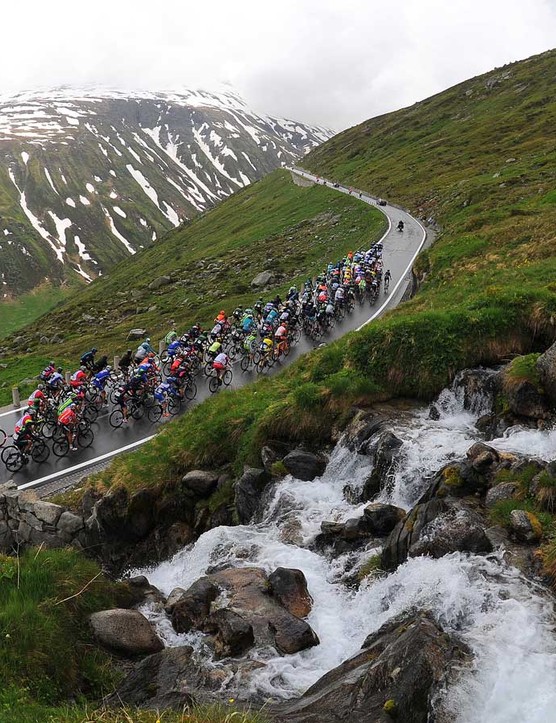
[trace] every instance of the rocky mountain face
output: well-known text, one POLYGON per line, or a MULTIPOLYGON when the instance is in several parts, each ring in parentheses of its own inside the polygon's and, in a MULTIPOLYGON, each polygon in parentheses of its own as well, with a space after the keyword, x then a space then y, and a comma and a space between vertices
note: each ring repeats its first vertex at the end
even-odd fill
POLYGON ((31 92, 0 98, 0 269, 3 299, 31 289, 45 279, 56 281, 80 277, 88 281, 102 274, 112 265, 156 240, 163 234, 283 164, 288 164, 331 136, 330 130, 260 115, 250 110, 239 96, 231 92, 129 93, 109 91, 59 89, 51 92, 31 92))

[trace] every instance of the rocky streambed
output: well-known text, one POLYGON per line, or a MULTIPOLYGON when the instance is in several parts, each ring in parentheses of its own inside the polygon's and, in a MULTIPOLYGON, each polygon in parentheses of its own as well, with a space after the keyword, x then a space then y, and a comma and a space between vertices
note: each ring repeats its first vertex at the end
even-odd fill
MULTIPOLYGON (((263 470, 249 470, 236 485, 245 524, 214 526, 162 564, 132 571, 133 584, 144 598, 139 609, 155 631, 157 649, 139 661, 110 700, 151 707, 180 707, 192 700, 235 700, 266 712, 270 719, 295 722, 369 721, 544 722, 556 720, 556 643, 552 597, 543 579, 535 551, 542 532, 538 519, 519 504, 524 478, 533 494, 556 477, 556 434, 547 423, 547 416, 519 415, 517 411, 495 412, 497 382, 492 371, 475 370, 464 374, 429 407, 395 413, 359 412, 326 461, 299 451, 299 474, 269 483, 263 470), (504 499, 511 508, 505 524, 496 524, 491 511, 504 499)), ((270 464, 279 453, 268 449, 263 455, 270 464)))

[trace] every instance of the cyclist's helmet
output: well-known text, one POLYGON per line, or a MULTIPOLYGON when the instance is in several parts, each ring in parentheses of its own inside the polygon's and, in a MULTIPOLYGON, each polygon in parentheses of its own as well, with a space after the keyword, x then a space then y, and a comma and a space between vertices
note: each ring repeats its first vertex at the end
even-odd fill
POLYGON ((105 369, 106 369, 106 371, 110 372, 112 369, 113 368, 109 365, 107 365, 105 369))
POLYGON ((58 367, 57 370, 58 373, 62 373, 63 372, 63 368, 62 367, 58 367))
POLYGON ((132 354, 130 353, 132 353, 132 349, 128 349, 127 352, 128 353, 132 354))
POLYGON ((50 366, 55 366, 55 363, 52 359, 49 363, 50 366))
POLYGON ((94 353, 98 352, 97 351, 97 348, 94 347, 90 350, 94 353))
POLYGON ((41 391, 44 391, 45 387, 44 384, 40 383, 39 385, 38 383, 37 389, 41 391))
POLYGON ((150 343, 151 340, 150 337, 146 337, 145 341, 149 343, 150 343))
POLYGON ((85 365, 81 365, 80 368, 81 371, 87 371, 87 367, 85 365))

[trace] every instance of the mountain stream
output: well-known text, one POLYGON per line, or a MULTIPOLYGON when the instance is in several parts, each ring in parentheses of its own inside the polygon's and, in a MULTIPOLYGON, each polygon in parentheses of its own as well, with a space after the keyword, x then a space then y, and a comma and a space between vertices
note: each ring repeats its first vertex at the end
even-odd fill
MULTIPOLYGON (((391 618, 410 609, 429 609, 444 628, 460 637, 475 653, 472 668, 464 670, 446 695, 456 723, 545 723, 556 722, 556 643, 552 601, 542 588, 525 579, 518 570, 505 564, 499 551, 487 556, 454 553, 438 559, 424 557, 412 558, 386 577, 367 577, 357 590, 349 583, 360 566, 381 548, 371 546, 330 559, 310 548, 323 520, 343 521, 362 513, 364 505, 351 504, 344 498, 344 486, 361 487, 372 470, 372 458, 354 453, 340 442, 332 453, 324 475, 309 483, 288 476, 270 488, 259 521, 249 525, 214 528, 161 565, 132 573, 143 574, 167 596, 175 586, 186 589, 213 565, 260 566, 269 573, 279 566, 302 569, 315 604, 307 620, 320 638, 320 645, 293 655, 280 656, 273 649, 253 651, 247 657, 266 664, 247 674, 230 674, 225 689, 237 698, 278 699, 297 697, 323 675, 359 650, 365 637, 391 618)), ((442 392, 435 404, 438 419, 430 419, 428 408, 402 414, 389 428, 403 441, 396 469, 379 499, 409 509, 424 492, 433 474, 449 461, 462 458, 473 442, 481 439, 474 422, 488 409, 488 398, 473 398, 470 409, 465 409, 462 390, 456 386, 442 392)), ((556 458, 556 432, 514 428, 489 443, 500 450, 522 453, 549 461, 556 458)), ((200 660, 210 661, 210 651, 201 633, 176 634, 162 608, 148 605, 143 608, 167 646, 192 644, 200 660)))

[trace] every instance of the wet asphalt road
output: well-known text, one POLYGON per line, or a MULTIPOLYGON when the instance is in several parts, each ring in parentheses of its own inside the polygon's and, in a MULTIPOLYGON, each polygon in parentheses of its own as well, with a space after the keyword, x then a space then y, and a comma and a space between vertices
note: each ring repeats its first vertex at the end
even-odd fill
MULTIPOLYGON (((425 239, 425 232, 421 224, 406 212, 386 204, 379 208, 390 219, 390 226, 383 238, 384 270, 390 269, 392 276, 389 295, 382 294, 378 302, 372 308, 367 304, 358 307, 318 343, 325 343, 338 338, 347 332, 359 328, 371 319, 396 306, 401 300, 410 280, 410 269, 414 258, 422 247, 425 239), (397 231, 396 227, 400 219, 404 221, 405 227, 403 232, 397 231)), ((123 451, 131 445, 135 446, 155 434, 160 425, 153 425, 146 419, 130 422, 128 426, 113 430, 108 423, 108 411, 100 416, 93 426, 95 438, 92 446, 60 459, 51 454, 45 463, 38 465, 31 461, 22 470, 15 474, 9 473, 0 461, 0 483, 12 479, 19 486, 40 487, 79 471, 85 474, 89 466, 119 450, 123 451)), ((315 344, 303 336, 287 359, 287 364, 315 348, 315 344)), ((237 388, 255 380, 257 376, 256 372, 243 373, 236 363, 231 388, 237 388)), ((21 412, 14 411, 0 415, 0 428, 10 434, 21 412)), ((197 397, 187 408, 204 400, 210 395, 205 381, 199 376, 197 397)), ((360 200, 376 207, 376 199, 363 193, 360 200)), ((306 179, 316 180, 310 173, 295 171, 306 179)), ((276 364, 271 373, 278 372, 282 364, 276 364)), ((341 185, 337 190, 346 193, 350 191, 341 185)), ((360 192, 354 191, 352 195, 358 199, 360 192)), ((323 261, 323 268, 329 260, 323 261)))

